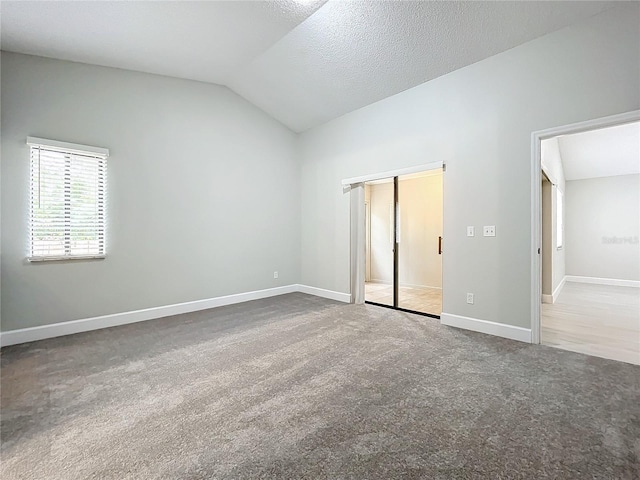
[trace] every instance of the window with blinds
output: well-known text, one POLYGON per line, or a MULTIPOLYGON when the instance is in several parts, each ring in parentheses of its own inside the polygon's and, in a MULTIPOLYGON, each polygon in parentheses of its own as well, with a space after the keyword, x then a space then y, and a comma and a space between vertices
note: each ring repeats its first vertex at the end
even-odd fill
POLYGON ((106 166, 108 150, 88 147, 96 151, 86 151, 56 141, 35 142, 30 138, 30 248, 29 261, 103 258, 105 254, 105 224, 106 166))

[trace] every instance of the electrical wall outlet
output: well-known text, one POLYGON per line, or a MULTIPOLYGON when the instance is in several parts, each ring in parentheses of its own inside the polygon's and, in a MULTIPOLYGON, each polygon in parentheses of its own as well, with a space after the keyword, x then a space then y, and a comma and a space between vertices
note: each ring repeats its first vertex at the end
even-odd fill
POLYGON ((485 237, 495 237, 496 235, 496 227, 494 226, 484 226, 483 233, 485 237))
POLYGON ((467 236, 470 237, 474 237, 475 233, 475 229, 474 226, 467 226, 467 236))
POLYGON ((474 294, 472 293, 467 293, 466 296, 467 296, 466 300, 467 304, 474 304, 474 294))
POLYGON ((274 271, 273 277, 274 279, 278 279, 279 278, 279 274, 278 271, 274 271))

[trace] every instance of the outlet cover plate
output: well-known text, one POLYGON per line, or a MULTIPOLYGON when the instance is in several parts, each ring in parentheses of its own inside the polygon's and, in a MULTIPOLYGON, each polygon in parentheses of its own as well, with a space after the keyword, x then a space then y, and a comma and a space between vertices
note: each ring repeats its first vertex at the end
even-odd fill
POLYGON ((496 227, 494 226, 484 226, 483 229, 483 235, 486 237, 495 237, 496 235, 496 227))

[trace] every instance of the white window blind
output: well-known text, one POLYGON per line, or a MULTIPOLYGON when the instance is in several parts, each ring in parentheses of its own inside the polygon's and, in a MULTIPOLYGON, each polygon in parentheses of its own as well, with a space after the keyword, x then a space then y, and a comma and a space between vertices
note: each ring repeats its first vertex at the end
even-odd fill
POLYGON ((30 142, 30 252, 29 257, 30 261, 47 260, 59 260, 89 258, 101 258, 105 256, 105 243, 106 165, 108 153, 96 152, 104 149, 95 148, 96 151, 84 151, 75 147, 83 147, 51 141, 47 144, 30 142))

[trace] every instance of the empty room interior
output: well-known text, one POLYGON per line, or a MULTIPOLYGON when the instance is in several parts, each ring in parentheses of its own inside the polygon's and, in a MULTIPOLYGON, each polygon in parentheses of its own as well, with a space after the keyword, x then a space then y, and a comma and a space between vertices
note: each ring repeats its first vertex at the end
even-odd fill
POLYGON ((0 1, 0 478, 5 479, 480 479, 639 479, 640 472, 640 3, 621 1, 392 1, 310 0, 232 1, 0 1))
POLYGON ((640 365, 640 323, 637 316, 640 311, 640 242, 640 122, 620 125, 550 138, 542 141, 542 234, 542 343, 570 350, 640 365))

